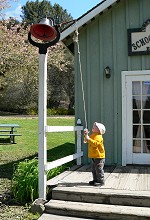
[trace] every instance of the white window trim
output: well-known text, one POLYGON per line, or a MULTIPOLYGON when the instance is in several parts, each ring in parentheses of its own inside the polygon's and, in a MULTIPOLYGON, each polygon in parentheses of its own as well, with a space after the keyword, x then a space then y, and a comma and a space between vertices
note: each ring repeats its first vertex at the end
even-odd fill
POLYGON ((138 75, 136 76, 143 75, 150 75, 150 70, 138 70, 136 71, 123 71, 121 72, 122 78, 122 166, 126 166, 127 162, 127 114, 126 116, 127 109, 126 111, 127 105, 126 88, 126 77, 129 76, 134 76, 138 75))

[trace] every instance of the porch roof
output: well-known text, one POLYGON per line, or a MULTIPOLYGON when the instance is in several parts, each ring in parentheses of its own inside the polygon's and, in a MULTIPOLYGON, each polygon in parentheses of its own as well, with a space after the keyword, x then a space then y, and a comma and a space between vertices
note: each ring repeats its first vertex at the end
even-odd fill
POLYGON ((61 32, 60 41, 61 41, 68 47, 71 52, 73 52, 73 48, 74 48, 73 44, 73 40, 72 37, 71 37, 76 29, 81 29, 86 26, 89 22, 93 21, 97 16, 103 14, 103 13, 111 8, 113 4, 120 2, 120 0, 104 0, 98 4, 90 10, 77 19, 76 20, 73 24, 68 27, 61 32))

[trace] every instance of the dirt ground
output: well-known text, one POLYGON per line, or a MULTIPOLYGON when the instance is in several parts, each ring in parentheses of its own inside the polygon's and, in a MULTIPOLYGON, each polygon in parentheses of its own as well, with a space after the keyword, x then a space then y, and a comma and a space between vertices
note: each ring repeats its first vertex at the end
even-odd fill
POLYGON ((21 220, 26 218, 28 214, 28 209, 27 209, 22 206, 18 206, 10 205, 1 204, 0 207, 0 220, 21 220))
POLYGON ((10 181, 2 178, 0 178, 0 220, 28 220, 39 219, 30 214, 29 209, 30 211, 30 206, 26 205, 21 205, 15 201, 12 197, 11 193, 9 189, 10 189, 11 183, 10 181), (2 186, 5 186, 3 189, 2 186))
POLYGON ((6 194, 0 194, 0 220, 37 220, 39 217, 39 215, 34 215, 31 213, 30 212, 30 205, 26 205, 22 206, 22 205, 16 203, 11 197, 10 193, 6 194))

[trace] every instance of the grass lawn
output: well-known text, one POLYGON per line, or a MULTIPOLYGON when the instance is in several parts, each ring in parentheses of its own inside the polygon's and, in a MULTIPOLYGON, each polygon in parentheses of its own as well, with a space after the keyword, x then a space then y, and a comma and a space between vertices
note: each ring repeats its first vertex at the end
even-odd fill
MULTIPOLYGON (((20 128, 17 128, 17 132, 23 135, 15 138, 16 144, 3 143, 1 138, 0 140, 0 195, 11 189, 11 181, 13 170, 14 165, 25 159, 30 159, 34 158, 38 156, 38 119, 34 117, 11 117, 0 117, 0 124, 6 123, 10 124, 12 123, 20 125, 20 128)), ((71 154, 75 153, 74 141, 75 143, 75 137, 73 132, 62 132, 58 133, 47 133, 47 147, 48 161, 52 161, 71 154)), ((74 125, 74 117, 65 117, 57 118, 53 117, 47 119, 47 124, 50 125, 60 126, 63 125, 65 126, 74 125)), ((28 209, 26 207, 22 207, 22 213, 21 210, 19 212, 24 214, 19 214, 23 217, 16 217, 12 215, 13 211, 9 209, 10 207, 10 203, 8 208, 6 201, 3 207, 1 205, 2 209, 6 205, 5 209, 7 213, 6 219, 4 215, 1 219, 1 210, 0 213, 0 220, 11 219, 33 219, 34 216, 26 218, 24 217, 27 213, 28 209), (8 217, 9 210, 11 215, 8 217)), ((16 205, 14 210, 17 210, 16 205)), ((12 204, 12 208, 13 206, 15 204, 12 204)))

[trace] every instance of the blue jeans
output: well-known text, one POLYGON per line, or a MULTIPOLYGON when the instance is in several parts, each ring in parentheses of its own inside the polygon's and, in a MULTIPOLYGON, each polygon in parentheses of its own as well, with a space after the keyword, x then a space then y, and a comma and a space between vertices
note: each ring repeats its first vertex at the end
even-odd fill
POLYGON ((105 161, 104 157, 103 159, 99 158, 92 158, 92 171, 93 179, 95 182, 104 183, 104 171, 103 167, 104 168, 105 161))

